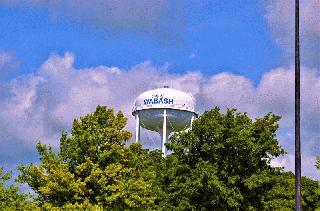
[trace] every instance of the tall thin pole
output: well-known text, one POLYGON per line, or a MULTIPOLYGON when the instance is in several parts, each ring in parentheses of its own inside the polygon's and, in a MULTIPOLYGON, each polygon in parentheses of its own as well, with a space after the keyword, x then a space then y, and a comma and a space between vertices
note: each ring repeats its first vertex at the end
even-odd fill
POLYGON ((299 0, 295 0, 295 185, 296 189, 295 196, 295 210, 297 211, 301 211, 301 153, 300 130, 300 54, 299 31, 299 0))
POLYGON ((167 116, 166 109, 164 109, 163 118, 163 122, 162 137, 162 149, 163 157, 166 157, 166 149, 165 145, 167 137, 167 133, 166 128, 167 128, 166 123, 166 118, 167 116))

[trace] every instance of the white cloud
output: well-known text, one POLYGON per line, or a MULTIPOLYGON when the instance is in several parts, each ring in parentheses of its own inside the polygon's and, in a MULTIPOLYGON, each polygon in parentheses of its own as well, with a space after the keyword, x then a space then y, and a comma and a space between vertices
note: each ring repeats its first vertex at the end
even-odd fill
POLYGON ((3 51, 0 49, 0 66, 5 65, 5 64, 10 62, 12 59, 12 54, 11 54, 7 52, 3 51))
MULTIPOLYGON (((283 49, 285 54, 284 55, 285 60, 292 64, 294 57, 294 16, 295 14, 294 9, 295 9, 294 5, 295 1, 285 1, 269 0, 264 2, 266 13, 265 17, 270 27, 269 28, 274 39, 283 49)), ((303 63, 309 66, 320 68, 320 6, 320 0, 300 0, 300 26, 301 58, 303 63)))
MULTIPOLYGON (((284 117, 284 126, 289 127, 293 125, 294 99, 294 66, 289 68, 278 68, 270 71, 263 76, 257 89, 258 93, 258 100, 262 111, 271 111, 280 114, 284 117)), ((301 97, 302 119, 302 123, 307 126, 305 128, 320 130, 317 123, 320 119, 320 92, 320 78, 316 69, 313 69, 302 67, 301 80, 301 97)))
POLYGON ((140 93, 146 90, 162 86, 166 84, 176 88, 191 91, 196 94, 198 81, 202 76, 198 73, 193 72, 182 75, 175 75, 169 74, 166 70, 166 66, 161 66, 157 67, 149 62, 145 62, 132 67, 129 71, 121 70, 116 67, 107 67, 101 66, 82 69, 76 69, 73 67, 74 57, 72 53, 67 53, 63 56, 55 55, 50 56, 39 69, 37 74, 18 78, 7 84, 3 89, 7 89, 9 92, 2 100, 0 104, 0 117, 2 121, 1 127, 8 135, 13 136, 22 140, 27 144, 34 144, 39 138, 48 143, 57 144, 57 137, 62 129, 67 130, 74 119, 93 111, 98 104, 106 105, 115 108, 116 110, 121 109, 130 120, 128 128, 132 129, 134 124, 131 115, 131 111, 135 97, 140 93))
MULTIPOLYGON (((317 157, 305 155, 303 157, 302 155, 302 160, 301 162, 303 167, 302 170, 302 175, 313 175, 313 178, 317 180, 320 180, 320 175, 318 171, 315 166, 316 158, 317 157)), ((284 170, 287 171, 295 172, 295 158, 294 154, 287 154, 287 155, 277 158, 271 161, 271 164, 274 166, 281 167, 285 167, 284 170)))
POLYGON ((12 52, 8 52, 1 49, 0 50, 0 77, 6 74, 8 70, 12 69, 18 66, 18 62, 19 63, 15 58, 12 52))
POLYGON ((241 111, 255 113, 254 96, 255 90, 252 81, 242 76, 232 74, 232 73, 223 72, 213 76, 208 80, 202 84, 201 89, 201 97, 200 102, 202 109, 211 108, 209 107, 218 106, 224 109, 231 107, 235 107, 241 111))
MULTIPOLYGON (((208 78, 204 77, 200 72, 192 71, 182 74, 173 74, 168 71, 168 65, 158 66, 147 61, 139 64, 127 70, 123 70, 116 67, 108 67, 102 66, 79 69, 74 68, 74 55, 68 52, 64 56, 52 55, 43 63, 35 75, 23 76, 10 81, 1 88, 8 90, 7 94, 1 95, 0 108, 0 131, 2 146, 10 146, 12 138, 20 141, 24 144, 20 147, 27 146, 34 147, 35 142, 40 139, 57 147, 61 130, 69 130, 73 119, 93 111, 98 104, 110 106, 117 110, 121 109, 129 119, 127 130, 134 131, 135 120, 132 116, 131 111, 135 97, 145 90, 156 88, 165 85, 194 94, 198 102, 198 110, 203 111, 215 106, 219 106, 224 109, 228 107, 234 107, 243 112, 248 112, 251 117, 261 116, 270 111, 283 116, 279 138, 282 146, 292 154, 293 136, 293 101, 294 97, 293 88, 293 68, 278 68, 265 73, 256 88, 251 80, 242 76, 225 72, 214 75, 208 78)), ((315 69, 302 68, 302 106, 303 156, 313 158, 320 153, 318 141, 320 137, 320 108, 319 104, 320 90, 320 78, 315 69)), ((310 169, 310 165, 304 165, 304 172, 309 176, 315 176, 310 169)), ((286 163, 284 157, 281 163, 286 163)))
POLYGON ((189 55, 188 58, 191 59, 195 58, 196 57, 198 52, 195 50, 196 51, 192 51, 189 55))

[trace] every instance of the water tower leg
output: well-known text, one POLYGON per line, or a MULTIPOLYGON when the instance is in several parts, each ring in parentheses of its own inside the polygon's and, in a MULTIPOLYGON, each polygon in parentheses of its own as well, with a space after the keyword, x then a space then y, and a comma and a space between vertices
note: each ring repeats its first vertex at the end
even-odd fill
POLYGON ((191 128, 192 130, 192 125, 195 118, 194 114, 191 118, 190 130, 191 128))
POLYGON ((135 141, 137 144, 140 140, 140 125, 139 116, 140 115, 136 114, 136 130, 135 137, 135 141))
POLYGON ((165 145, 167 136, 166 125, 166 119, 167 115, 166 113, 166 109, 164 109, 163 118, 164 118, 163 121, 162 140, 162 149, 163 157, 166 157, 166 149, 165 145))

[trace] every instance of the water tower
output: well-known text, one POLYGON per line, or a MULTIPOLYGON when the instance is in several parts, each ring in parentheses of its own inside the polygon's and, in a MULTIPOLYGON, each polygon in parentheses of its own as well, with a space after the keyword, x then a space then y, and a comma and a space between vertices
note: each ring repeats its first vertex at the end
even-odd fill
POLYGON ((170 133, 184 130, 190 128, 194 119, 197 117, 197 113, 195 111, 195 100, 191 94, 164 86, 165 87, 147 91, 141 94, 136 98, 133 109, 132 115, 135 116, 136 122, 136 131, 135 138, 136 142, 140 142, 140 126, 148 130, 154 131, 160 134, 162 141, 162 151, 164 156, 166 156, 166 150, 164 145, 167 141, 170 133))

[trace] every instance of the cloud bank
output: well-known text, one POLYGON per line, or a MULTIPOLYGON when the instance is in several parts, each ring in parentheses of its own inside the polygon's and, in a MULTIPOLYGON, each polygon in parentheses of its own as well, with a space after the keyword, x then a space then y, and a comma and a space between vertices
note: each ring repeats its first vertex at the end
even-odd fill
MULTIPOLYGON (((320 131, 319 124, 319 84, 318 75, 320 71, 320 0, 300 0, 300 36, 301 62, 304 67, 302 73, 302 87, 301 89, 302 103, 301 107, 302 111, 302 145, 305 153, 302 156, 303 169, 309 176, 314 169, 315 155, 320 155, 319 136, 320 131), (313 68, 306 71, 306 67, 313 68)), ((285 66, 294 64, 294 55, 295 51, 294 47, 295 1, 287 1, 267 0, 263 2, 265 11, 265 18, 268 24, 271 35, 276 43, 283 49, 282 62, 285 66)), ((288 129, 291 128, 291 132, 287 131, 287 136, 282 137, 294 140, 293 123, 294 104, 293 99, 294 74, 286 74, 290 80, 282 83, 283 87, 279 86, 279 93, 274 93, 273 97, 277 96, 287 99, 279 105, 279 101, 275 101, 273 106, 280 114, 284 114, 285 119, 284 124, 288 129), (287 91, 287 95, 283 94, 287 91), (289 90, 287 86, 291 87, 289 90)), ((294 170, 294 155, 290 154, 281 159, 274 161, 274 165, 284 165, 289 167, 289 169, 294 170)), ((287 149, 292 152, 295 150, 293 141, 291 145, 287 145, 287 149)), ((282 77, 277 77, 273 79, 279 80, 282 77)), ((316 178, 320 179, 319 173, 316 178)), ((280 75, 284 74, 278 71, 280 75)), ((266 107, 272 107, 272 104, 266 107)), ((289 68, 294 70, 294 67, 289 68)))
MULTIPOLYGON (((19 148, 34 148, 35 143, 39 140, 57 147, 59 142, 59 137, 62 130, 69 131, 73 119, 94 111, 97 104, 111 106, 117 110, 121 109, 128 118, 128 124, 127 129, 133 132, 135 121, 131 114, 134 99, 143 91, 165 85, 191 93, 197 98, 197 107, 200 112, 218 106, 224 110, 229 107, 234 107, 243 112, 247 112, 252 117, 261 116, 271 111, 282 116, 281 127, 279 138, 281 145, 290 153, 285 157, 274 161, 275 166, 285 164, 287 169, 294 170, 291 161, 294 141, 293 137, 294 113, 293 103, 294 97, 294 76, 293 67, 285 68, 277 68, 265 73, 257 86, 253 86, 253 81, 243 76, 225 72, 206 77, 197 71, 192 71, 182 74, 171 74, 166 65, 159 66, 147 61, 126 70, 115 67, 100 66, 80 69, 74 67, 74 55, 68 52, 63 55, 52 54, 41 66, 35 74, 21 76, 10 81, 1 86, 1 93, 7 93, 1 95, 0 106, 0 133, 2 149, 2 159, 14 159, 14 155, 10 158, 10 150, 14 145, 19 148)), ((316 178, 316 171, 314 165, 315 156, 320 154, 319 144, 318 144, 320 129, 318 122, 320 121, 320 77, 315 69, 302 68, 302 93, 303 159, 309 165, 304 167, 304 174, 316 178)))

